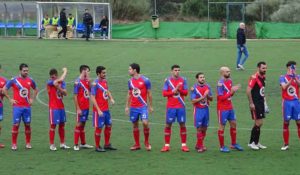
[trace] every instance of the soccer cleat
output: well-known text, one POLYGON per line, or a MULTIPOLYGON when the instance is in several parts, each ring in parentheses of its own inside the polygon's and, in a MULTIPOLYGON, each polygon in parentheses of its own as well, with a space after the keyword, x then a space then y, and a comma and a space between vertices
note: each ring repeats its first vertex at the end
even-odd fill
POLYGON ((73 149, 75 150, 73 151, 79 151, 80 149, 81 148, 77 145, 74 145, 73 149))
POLYGON ((13 144, 11 148, 14 152, 15 151, 17 150, 17 145, 15 144, 13 144))
POLYGON ((185 145, 181 147, 181 150, 184 152, 189 152, 189 148, 185 145))
POLYGON ((230 147, 231 149, 235 149, 239 151, 243 151, 243 148, 238 144, 232 144, 230 147))
POLYGON ((252 144, 248 144, 248 148, 249 147, 253 150, 259 150, 259 148, 255 143, 255 142, 250 143, 252 144))
POLYGON ((289 149, 289 145, 284 145, 284 146, 280 148, 282 149, 280 150, 285 151, 289 149))
POLYGON ((61 149, 70 149, 70 147, 63 143, 61 143, 60 146, 61 149))
POLYGON ((140 150, 141 149, 140 145, 134 145, 129 149, 132 151, 140 150))
POLYGON ((117 150, 117 148, 115 148, 110 144, 108 145, 104 145, 104 149, 107 150, 117 150))
POLYGON ((30 143, 27 143, 25 146, 26 149, 32 149, 32 147, 30 143))
POLYGON ((0 148, 4 148, 5 146, 5 145, 0 143, 0 148))
POLYGON ((94 147, 92 145, 84 144, 85 145, 80 144, 80 148, 90 149, 94 147))
POLYGON ((207 150, 205 146, 200 146, 197 150, 198 153, 202 153, 206 151, 207 150))
POLYGON ((167 145, 163 146, 163 149, 162 147, 161 152, 166 152, 170 151, 170 146, 165 146, 167 145))
POLYGON ((241 70, 245 70, 246 69, 242 66, 244 65, 238 64, 238 66, 241 70))
POLYGON ((266 149, 267 147, 259 143, 257 145, 255 145, 261 149, 266 149))
POLYGON ((151 147, 152 149, 151 144, 147 143, 146 143, 145 144, 145 148, 147 151, 151 151, 151 147))
POLYGON ((94 150, 97 152, 106 152, 106 150, 100 146, 94 150))
POLYGON ((50 145, 50 150, 52 151, 56 151, 57 149, 55 145, 53 144, 50 145))
POLYGON ((220 151, 224 153, 229 153, 230 151, 228 147, 224 146, 220 148, 220 151))

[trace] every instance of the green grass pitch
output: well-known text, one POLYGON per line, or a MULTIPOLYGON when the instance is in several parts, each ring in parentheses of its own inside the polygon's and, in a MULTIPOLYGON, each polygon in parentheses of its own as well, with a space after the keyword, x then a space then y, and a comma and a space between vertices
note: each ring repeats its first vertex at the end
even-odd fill
MULTIPOLYGON (((69 94, 64 100, 67 111, 74 112, 74 105, 72 99, 72 83, 79 74, 79 65, 87 64, 91 67, 92 77, 96 77, 95 70, 96 66, 103 65, 107 68, 109 86, 116 101, 115 105, 110 107, 113 118, 112 143, 119 150, 114 152, 96 153, 93 149, 76 152, 72 149, 53 152, 49 151, 48 130, 48 108, 36 99, 32 108, 32 150, 25 150, 24 135, 24 126, 20 127, 18 141, 18 151, 14 152, 10 150, 11 136, 11 107, 5 99, 3 128, 0 139, 7 147, 0 150, 0 174, 59 174, 63 175, 72 174, 165 174, 291 174, 299 174, 300 141, 297 137, 295 124, 291 121, 290 130, 290 150, 285 152, 280 151, 283 142, 282 137, 281 93, 278 81, 280 75, 286 73, 285 66, 286 62, 291 59, 296 60, 300 66, 299 40, 262 40, 248 41, 248 47, 250 56, 245 66, 247 71, 238 72, 234 69, 236 54, 235 40, 224 41, 216 40, 182 41, 90 41, 92 42, 65 40, 29 40, 1 39, 0 62, 4 70, 2 75, 9 78, 18 74, 18 65, 23 62, 28 63, 30 67, 30 76, 34 78, 40 90, 39 99, 46 104, 48 97, 44 90, 49 69, 54 67, 60 70, 64 66, 68 67, 67 86, 69 94), (169 75, 171 64, 179 64, 181 68, 181 75, 187 77, 189 88, 195 82, 194 75, 200 71, 205 73, 207 82, 213 87, 215 96, 216 83, 219 78, 218 70, 220 66, 227 65, 232 69, 232 78, 234 83, 242 83, 242 88, 233 98, 233 103, 236 111, 238 128, 237 140, 246 150, 242 152, 233 151, 228 154, 220 153, 218 148, 216 102, 212 103, 210 109, 210 127, 205 141, 208 151, 202 154, 198 153, 193 149, 196 141, 196 133, 193 125, 192 106, 187 97, 187 105, 188 145, 191 150, 188 154, 180 151, 179 129, 177 124, 173 124, 173 131, 171 141, 171 151, 167 153, 159 153, 164 143, 163 134, 166 101, 161 94, 164 79, 169 75), (128 75, 128 65, 134 61, 141 65, 141 73, 151 78, 155 112, 150 115, 151 130, 150 141, 152 145, 152 151, 148 152, 144 149, 132 153, 129 148, 133 143, 131 124, 124 112, 128 75), (257 61, 265 60, 268 64, 266 92, 271 113, 267 115, 261 134, 261 142, 269 148, 265 150, 253 151, 248 148, 247 144, 253 122, 250 118, 248 103, 245 92, 249 76, 255 72, 257 61)), ((75 122, 75 115, 68 112, 66 128, 66 143, 73 147, 73 133, 75 122)), ((90 119, 86 124, 87 142, 93 145, 93 129, 90 119)), ((229 146, 230 140, 228 125, 225 131, 225 143, 229 146)), ((56 133, 56 144, 58 147, 58 134, 56 133)), ((103 145, 103 136, 101 142, 103 145)))

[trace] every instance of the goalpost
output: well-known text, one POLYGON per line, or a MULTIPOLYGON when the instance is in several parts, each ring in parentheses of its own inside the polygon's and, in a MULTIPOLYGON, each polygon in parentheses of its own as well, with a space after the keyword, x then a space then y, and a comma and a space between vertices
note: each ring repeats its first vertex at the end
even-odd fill
POLYGON ((82 29, 83 21, 83 15, 85 11, 85 9, 88 9, 93 18, 94 24, 95 25, 91 28, 93 29, 93 34, 91 34, 91 37, 96 37, 96 34, 99 33, 99 25, 102 18, 102 16, 107 16, 109 21, 108 32, 108 39, 111 39, 112 33, 112 12, 111 8, 110 3, 104 3, 82 2, 36 2, 37 14, 37 36, 41 38, 41 29, 42 21, 45 15, 48 14, 51 19, 54 15, 58 15, 58 18, 60 12, 62 8, 63 8, 67 9, 65 10, 67 16, 70 12, 74 17, 76 22, 76 28, 74 29, 75 35, 75 36, 79 36, 78 34, 82 33, 84 29, 82 29))

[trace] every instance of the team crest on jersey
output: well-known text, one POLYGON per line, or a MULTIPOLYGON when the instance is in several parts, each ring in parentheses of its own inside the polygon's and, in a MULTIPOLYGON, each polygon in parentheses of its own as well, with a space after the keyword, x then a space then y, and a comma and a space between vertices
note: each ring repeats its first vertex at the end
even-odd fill
POLYGON ((203 105, 207 105, 207 101, 204 99, 200 101, 200 104, 203 105))
POLYGON ((177 92, 177 93, 172 96, 175 98, 179 98, 180 97, 180 93, 177 92))
POLYGON ((21 97, 26 98, 28 97, 28 89, 24 88, 22 88, 21 90, 20 88, 19 94, 21 97))
POLYGON ((139 82, 139 85, 143 85, 143 82, 139 82))
POLYGON ((58 89, 56 92, 56 95, 58 99, 62 99, 62 94, 58 89))
POLYGON ((132 93, 133 96, 137 98, 138 97, 139 97, 141 93, 140 89, 136 88, 133 88, 132 93))
POLYGON ((265 87, 261 87, 263 88, 260 88, 260 95, 264 97, 265 95, 265 87))
POLYGON ((288 95, 291 96, 295 96, 296 95, 296 91, 295 87, 291 86, 289 86, 287 90, 288 95))
POLYGON ((108 98, 108 91, 106 89, 103 93, 103 97, 106 101, 108 98))
POLYGON ((26 83, 29 85, 31 85, 31 83, 29 82, 26 83))
POLYGON ((89 98, 90 97, 89 92, 88 90, 84 90, 84 96, 85 98, 89 98))

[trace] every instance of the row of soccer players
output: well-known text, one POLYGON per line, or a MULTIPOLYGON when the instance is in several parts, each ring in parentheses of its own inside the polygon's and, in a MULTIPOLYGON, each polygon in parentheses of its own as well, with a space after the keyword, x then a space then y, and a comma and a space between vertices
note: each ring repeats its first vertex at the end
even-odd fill
MULTIPOLYGON (((92 148, 91 145, 86 144, 84 127, 89 113, 89 102, 91 98, 93 105, 93 125, 95 129, 94 134, 96 151, 103 152, 107 150, 117 150, 110 144, 110 139, 112 124, 108 100, 113 104, 115 103, 111 93, 108 89, 106 78, 106 69, 102 65, 96 68, 97 80, 91 81, 89 74, 91 69, 85 64, 80 67, 80 76, 75 80, 74 87, 74 102, 76 107, 77 119, 77 123, 74 132, 74 150, 79 150, 80 148, 92 148), (104 129, 104 138, 105 142, 104 147, 100 147, 100 138, 103 127, 104 129), (79 139, 82 141, 79 146, 79 139)), ((7 82, 2 76, 0 80, 1 104, 1 120, 3 115, 3 96, 7 97, 13 106, 12 150, 17 150, 17 139, 19 125, 22 119, 25 125, 26 146, 27 150, 31 148, 30 140, 31 134, 30 121, 31 123, 31 109, 30 107, 38 92, 36 85, 33 79, 28 76, 28 65, 22 63, 19 68, 21 74, 7 82), (7 91, 12 87, 13 89, 13 97, 11 98, 7 91), (34 94, 32 98, 30 95, 30 90, 32 87, 34 94)), ((149 79, 140 73, 140 67, 137 63, 130 64, 128 72, 131 77, 128 82, 128 93, 126 103, 125 112, 128 114, 133 125, 133 136, 136 143, 130 148, 132 151, 141 149, 140 142, 139 120, 141 120, 143 125, 145 150, 151 151, 151 146, 149 142, 149 136, 150 132, 148 118, 148 113, 153 111, 152 102, 151 83, 149 79)), ((180 126, 181 148, 182 152, 188 152, 189 148, 186 144, 187 139, 185 101, 184 97, 188 95, 188 90, 186 78, 180 76, 180 65, 173 65, 171 68, 171 76, 165 79, 162 95, 167 98, 166 124, 164 130, 165 144, 160 151, 165 152, 170 151, 171 128, 176 119, 180 126)), ((240 87, 240 85, 233 85, 230 75, 230 68, 221 66, 220 71, 221 78, 217 84, 217 109, 219 125, 218 134, 221 152, 230 152, 229 148, 224 145, 224 130, 227 120, 230 124, 231 148, 241 151, 244 149, 236 142, 236 116, 232 105, 231 98, 240 87)), ((250 76, 247 89, 247 93, 251 114, 254 121, 254 125, 252 129, 248 146, 254 150, 265 149, 266 147, 259 143, 260 131, 265 113, 269 112, 264 92, 266 71, 268 67, 264 61, 257 64, 257 72, 250 76)), ((67 95, 65 79, 67 73, 67 69, 63 67, 63 73, 59 77, 56 69, 51 69, 49 73, 51 77, 47 83, 47 87, 49 98, 49 117, 50 127, 49 131, 50 145, 50 150, 57 150, 54 144, 55 127, 59 124, 60 148, 66 149, 69 148, 65 143, 64 138, 64 129, 66 118, 63 101, 63 96, 67 95)), ((284 145, 280 150, 287 150, 289 147, 289 120, 295 119, 298 127, 298 135, 300 138, 300 106, 299 97, 300 75, 296 74, 296 61, 289 61, 286 65, 288 72, 280 77, 280 83, 282 90, 283 106, 283 131, 284 145)), ((205 152, 206 148, 203 143, 206 135, 206 131, 209 123, 209 104, 212 99, 212 90, 205 80, 204 73, 197 73, 195 77, 197 82, 191 87, 190 91, 191 100, 194 107, 194 124, 197 131, 197 142, 195 147, 198 152, 205 152)))

